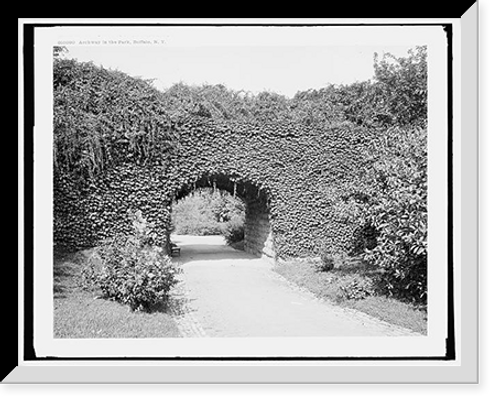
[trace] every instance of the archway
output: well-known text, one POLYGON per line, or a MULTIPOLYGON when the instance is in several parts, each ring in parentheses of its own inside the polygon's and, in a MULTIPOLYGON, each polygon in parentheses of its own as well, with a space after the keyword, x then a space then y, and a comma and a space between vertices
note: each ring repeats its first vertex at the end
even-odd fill
MULTIPOLYGON (((172 198, 169 208, 168 231, 167 244, 170 244, 170 235, 173 229, 171 217, 172 213, 172 203, 189 195, 193 190, 205 188, 211 188, 226 191, 232 195, 241 199, 245 205, 244 238, 244 250, 257 256, 262 256, 274 258, 275 254, 271 222, 270 213, 270 197, 263 187, 234 173, 229 174, 221 173, 204 173, 195 181, 188 184, 184 184, 178 188, 173 193, 172 198)), ((167 252, 171 248, 167 245, 167 252)))
POLYGON ((358 224, 351 217, 349 210, 351 186, 357 183, 364 160, 362 151, 365 141, 370 141, 372 135, 356 129, 343 127, 328 129, 277 123, 253 123, 223 122, 206 119, 191 119, 176 123, 171 130, 176 140, 175 149, 168 142, 159 140, 151 153, 129 151, 130 145, 119 143, 117 147, 117 157, 112 166, 96 174, 93 178, 83 179, 76 173, 57 173, 54 178, 54 243, 73 248, 95 246, 114 234, 131 232, 127 211, 140 209, 151 226, 155 244, 162 247, 167 244, 169 210, 172 202, 198 187, 216 187, 238 195, 245 201, 248 212, 246 250, 255 254, 283 258, 316 256, 324 252, 350 251, 358 224))

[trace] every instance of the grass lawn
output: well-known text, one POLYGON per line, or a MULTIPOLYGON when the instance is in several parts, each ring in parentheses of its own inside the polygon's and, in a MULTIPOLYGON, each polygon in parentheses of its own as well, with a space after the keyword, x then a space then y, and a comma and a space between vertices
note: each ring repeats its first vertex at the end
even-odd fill
POLYGON ((80 252, 73 254, 56 254, 54 258, 54 338, 158 338, 179 337, 180 333, 172 316, 167 307, 159 308, 157 312, 147 313, 130 311, 129 307, 115 302, 102 299, 98 291, 85 291, 79 286, 81 264, 85 258, 85 252, 80 252))
POLYGON ((373 295, 360 299, 347 299, 341 287, 354 278, 370 277, 370 271, 364 266, 353 266, 334 271, 318 271, 314 263, 310 261, 291 261, 277 264, 273 270, 297 285, 310 291, 318 297, 334 303, 341 306, 354 309, 395 325, 403 327, 422 334, 427 334, 427 313, 416 308, 412 305, 388 297, 373 295))

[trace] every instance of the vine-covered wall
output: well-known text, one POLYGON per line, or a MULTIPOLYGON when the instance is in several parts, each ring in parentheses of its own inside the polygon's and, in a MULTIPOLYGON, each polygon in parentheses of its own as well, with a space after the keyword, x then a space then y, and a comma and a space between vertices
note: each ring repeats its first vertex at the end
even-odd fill
POLYGON ((152 159, 137 160, 132 154, 93 178, 85 179, 55 172, 54 185, 54 244, 77 248, 96 245, 104 239, 118 232, 128 232, 130 225, 126 215, 129 210, 140 209, 153 228, 155 241, 160 245, 166 242, 170 226, 170 204, 197 186, 219 187, 235 193, 246 201, 248 206, 260 207, 264 211, 259 220, 267 216, 272 240, 263 240, 262 248, 266 245, 277 257, 301 257, 318 254, 324 249, 338 249, 346 251, 350 249, 355 225, 341 212, 335 209, 335 203, 353 177, 359 175, 361 148, 369 135, 364 131, 350 127, 340 127, 326 130, 318 127, 293 124, 256 124, 214 120, 206 118, 191 118, 172 125, 173 150, 152 159))

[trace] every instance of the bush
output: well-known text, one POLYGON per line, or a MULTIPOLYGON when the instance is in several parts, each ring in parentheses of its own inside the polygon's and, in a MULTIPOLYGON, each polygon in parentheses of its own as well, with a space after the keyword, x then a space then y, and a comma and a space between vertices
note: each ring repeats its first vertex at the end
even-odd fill
POLYGON ((228 245, 235 244, 239 242, 244 240, 245 235, 244 224, 243 220, 239 219, 237 220, 233 220, 227 223, 225 228, 223 234, 225 241, 228 245))
POLYGON ((362 219, 376 230, 376 246, 365 249, 364 259, 385 271, 385 275, 382 279, 382 284, 389 295, 409 300, 419 304, 425 304, 427 297, 427 131, 419 128, 403 129, 396 128, 383 134, 373 146, 372 155, 375 163, 366 172, 367 183, 371 190, 364 190, 371 194, 370 202, 364 205, 362 219))
POLYGON ((119 234, 112 238, 106 243, 98 247, 89 258, 82 272, 84 287, 98 287, 102 292, 104 298, 114 300, 129 306, 133 310, 149 311, 167 298, 170 290, 177 282, 175 275, 178 271, 177 267, 172 264, 169 257, 163 254, 160 247, 152 246, 149 242, 147 225, 139 211, 134 216, 134 234, 130 236, 119 234))
POLYGON ((385 272, 379 275, 377 282, 377 289, 386 295, 392 297, 415 304, 419 307, 425 308, 427 304, 427 268, 426 255, 420 259, 421 263, 415 262, 415 259, 408 259, 409 265, 400 267, 404 270, 397 268, 385 272))

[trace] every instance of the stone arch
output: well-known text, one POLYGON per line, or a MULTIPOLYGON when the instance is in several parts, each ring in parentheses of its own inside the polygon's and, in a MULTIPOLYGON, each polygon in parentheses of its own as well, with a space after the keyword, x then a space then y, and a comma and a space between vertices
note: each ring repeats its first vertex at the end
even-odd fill
MULTIPOLYGON (((239 198, 245 203, 245 234, 244 247, 245 251, 259 256, 263 256, 269 258, 274 258, 275 254, 272 230, 272 222, 270 212, 271 196, 271 192, 260 185, 256 181, 245 178, 240 174, 233 171, 227 171, 221 170, 216 172, 210 172, 206 171, 202 172, 195 181, 183 183, 176 188, 172 190, 172 196, 169 206, 172 207, 173 201, 181 199, 185 197, 195 190, 202 188, 212 188, 226 191, 239 198)), ((168 237, 167 243, 169 243, 170 237, 168 237)))

